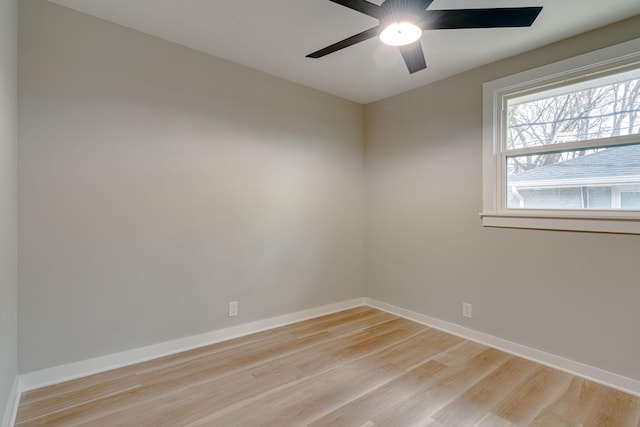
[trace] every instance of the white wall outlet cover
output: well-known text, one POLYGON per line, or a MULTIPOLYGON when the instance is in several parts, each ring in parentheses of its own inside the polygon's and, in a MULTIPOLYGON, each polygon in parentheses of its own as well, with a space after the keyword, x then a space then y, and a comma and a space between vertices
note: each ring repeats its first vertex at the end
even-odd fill
POLYGON ((238 302, 236 301, 230 301, 228 305, 228 315, 229 317, 233 317, 238 315, 238 302))
POLYGON ((472 305, 468 303, 463 303, 463 317, 470 318, 472 318, 472 305))

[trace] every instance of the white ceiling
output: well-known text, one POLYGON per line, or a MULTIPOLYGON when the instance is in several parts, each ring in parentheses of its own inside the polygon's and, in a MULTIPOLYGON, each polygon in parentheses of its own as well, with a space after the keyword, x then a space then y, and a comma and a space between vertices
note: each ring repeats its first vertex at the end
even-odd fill
MULTIPOLYGON (((428 68, 410 76, 397 49, 383 44, 375 38, 319 59, 308 59, 305 55, 376 25, 378 20, 326 0, 50 0, 56 3, 186 46, 298 83, 363 104, 382 99, 470 69, 635 15, 640 14, 640 0, 435 0, 429 9, 484 8, 494 7, 543 6, 543 10, 532 27, 526 28, 448 30, 424 31, 422 41, 428 68)), ((379 5, 383 0, 371 0, 379 5)))

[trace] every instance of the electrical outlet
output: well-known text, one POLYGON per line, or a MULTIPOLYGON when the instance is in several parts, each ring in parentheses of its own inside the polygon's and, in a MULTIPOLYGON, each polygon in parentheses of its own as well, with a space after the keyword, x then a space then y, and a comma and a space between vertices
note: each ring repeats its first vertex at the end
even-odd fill
POLYGON ((463 317, 468 318, 472 318, 472 305, 468 303, 463 303, 463 309, 462 313, 463 317))
POLYGON ((230 301, 228 304, 228 315, 229 317, 233 317, 238 315, 238 301, 230 301))

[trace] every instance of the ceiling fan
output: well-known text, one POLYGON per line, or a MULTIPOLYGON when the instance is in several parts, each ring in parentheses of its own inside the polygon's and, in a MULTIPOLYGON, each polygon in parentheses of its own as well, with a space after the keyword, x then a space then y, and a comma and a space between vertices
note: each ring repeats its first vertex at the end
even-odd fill
POLYGON ((379 5, 363 0, 329 0, 377 19, 380 23, 376 26, 305 56, 311 58, 319 58, 366 40, 379 36, 383 43, 398 47, 410 74, 427 68, 420 40, 423 30, 486 28, 509 27, 524 27, 531 26, 543 7, 527 7, 441 10, 427 10, 433 0, 386 0, 379 5))

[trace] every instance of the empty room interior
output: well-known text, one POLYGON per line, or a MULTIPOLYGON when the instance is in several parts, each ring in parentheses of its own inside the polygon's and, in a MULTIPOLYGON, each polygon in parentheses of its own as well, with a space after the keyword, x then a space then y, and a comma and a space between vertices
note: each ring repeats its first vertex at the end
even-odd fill
POLYGON ((640 2, 632 0, 591 1, 333 0, 208 1, 182 0, 0 0, 0 426, 433 426, 640 426, 640 2))

